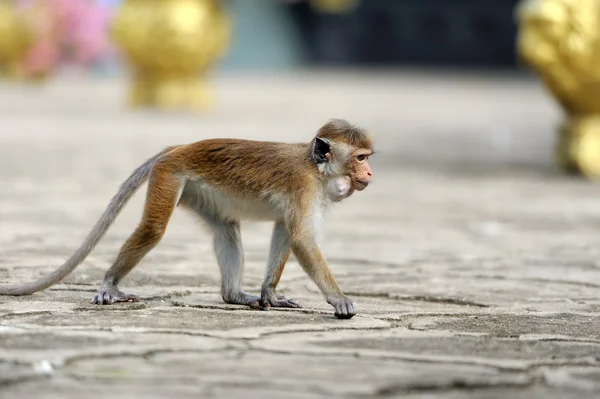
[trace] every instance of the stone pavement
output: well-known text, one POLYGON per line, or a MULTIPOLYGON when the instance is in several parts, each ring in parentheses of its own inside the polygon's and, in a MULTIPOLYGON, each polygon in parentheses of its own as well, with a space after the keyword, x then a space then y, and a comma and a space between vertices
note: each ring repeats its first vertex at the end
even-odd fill
MULTIPOLYGON (((122 287, 143 296, 144 302, 101 307, 88 304, 115 253, 138 221, 144 195, 137 194, 102 242, 81 267, 59 285, 29 297, 0 297, 0 398, 182 398, 319 398, 323 397, 484 398, 600 398, 600 186, 559 174, 552 165, 553 126, 561 117, 558 109, 535 80, 521 76, 406 73, 373 75, 323 72, 281 76, 216 76, 218 102, 212 113, 205 116, 128 111, 122 104, 124 81, 62 77, 42 88, 0 84, 0 282, 23 282, 55 269, 77 248, 120 184, 135 166, 166 145, 224 136, 289 141, 308 140, 322 123, 332 117, 344 117, 373 131, 379 153, 373 158, 374 184, 334 208, 327 217, 324 251, 342 288, 357 302, 358 316, 339 321, 292 257, 280 282, 280 291, 302 302, 304 309, 259 311, 223 304, 218 293, 219 277, 207 230, 179 209, 161 243, 125 280, 122 287)), ((264 272, 271 225, 245 223, 242 228, 246 254, 246 289, 257 292, 264 272)))

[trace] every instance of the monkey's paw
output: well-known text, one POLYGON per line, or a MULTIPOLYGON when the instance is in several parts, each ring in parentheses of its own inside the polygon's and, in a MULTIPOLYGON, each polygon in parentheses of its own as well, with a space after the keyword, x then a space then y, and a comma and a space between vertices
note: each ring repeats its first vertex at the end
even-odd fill
POLYGON ((124 293, 117 289, 101 289, 92 299, 90 302, 93 304, 102 305, 108 305, 113 304, 119 302, 138 302, 141 300, 137 295, 124 293))
POLYGON ((276 307, 285 308, 300 308, 302 307, 299 303, 292 299, 287 298, 283 295, 279 295, 271 294, 273 295, 263 296, 260 302, 262 308, 276 307))
POLYGON ((356 313, 353 302, 347 297, 343 296, 341 297, 328 298, 327 302, 333 306, 335 310, 334 314, 336 318, 343 319, 349 319, 353 317, 356 313))
POLYGON ((258 309, 260 306, 259 301, 260 303, 260 298, 257 296, 248 294, 242 291, 240 292, 234 293, 227 295, 221 296, 226 303, 231 304, 246 305, 254 309, 258 309))

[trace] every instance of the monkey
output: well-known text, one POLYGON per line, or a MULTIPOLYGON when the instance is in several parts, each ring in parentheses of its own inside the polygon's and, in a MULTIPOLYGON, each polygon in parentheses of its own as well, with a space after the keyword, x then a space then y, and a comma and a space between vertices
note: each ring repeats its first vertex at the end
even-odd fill
POLYGON ((138 167, 122 184, 82 244, 62 266, 50 274, 35 281, 19 285, 0 285, 0 295, 29 295, 47 288, 61 281, 81 264, 102 238, 134 193, 147 181, 148 185, 141 220, 133 232, 122 245, 114 261, 106 272, 98 293, 91 300, 92 304, 107 305, 119 302, 136 302, 142 300, 137 296, 120 290, 119 283, 159 242, 164 235, 175 208, 181 206, 209 226, 212 236, 212 245, 221 276, 221 296, 225 303, 246 305, 257 310, 275 307, 300 308, 299 302, 276 293, 276 289, 290 254, 294 255, 302 268, 334 309, 334 315, 341 319, 352 318, 356 313, 354 303, 341 290, 320 248, 324 213, 329 206, 365 189, 371 183, 372 171, 368 161, 373 152, 371 133, 342 119, 334 119, 322 125, 309 143, 287 143, 238 139, 215 138, 165 148, 138 167), (273 221, 273 227, 265 274, 259 297, 246 293, 242 287, 244 260, 240 231, 241 220, 273 221))

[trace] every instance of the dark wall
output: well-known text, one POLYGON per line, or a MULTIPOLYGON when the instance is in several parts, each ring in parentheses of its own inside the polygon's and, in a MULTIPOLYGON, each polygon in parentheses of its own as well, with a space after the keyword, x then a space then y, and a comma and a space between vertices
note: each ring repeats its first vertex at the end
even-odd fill
POLYGON ((343 15, 315 14, 307 3, 297 4, 291 8, 302 31, 313 63, 318 64, 366 65, 439 65, 480 67, 516 67, 515 49, 516 25, 514 18, 514 8, 519 0, 363 0, 359 8, 351 14, 343 15))

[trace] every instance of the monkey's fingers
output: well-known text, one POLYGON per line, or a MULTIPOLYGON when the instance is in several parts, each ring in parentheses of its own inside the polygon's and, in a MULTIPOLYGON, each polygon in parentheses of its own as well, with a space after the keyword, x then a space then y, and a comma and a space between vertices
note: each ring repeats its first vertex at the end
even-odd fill
POLYGON ((273 307, 290 308, 300 308, 302 307, 299 303, 292 299, 289 299, 284 297, 283 299, 279 299, 271 302, 271 306, 273 307))
POLYGON ((124 297, 119 297, 115 298, 115 302, 140 302, 141 300, 139 297, 133 294, 128 294, 124 297))
POLYGON ((283 295, 277 295, 273 296, 266 300, 261 299, 261 308, 265 310, 271 307, 286 308, 301 308, 302 306, 296 301, 292 299, 287 298, 283 295))
POLYGON ((115 301, 114 297, 109 293, 106 291, 100 291, 89 301, 93 304, 102 305, 106 305, 113 304, 115 301))
POLYGON ((339 300, 332 304, 335 310, 334 314, 336 318, 343 319, 349 319, 353 317, 356 313, 353 303, 348 298, 344 298, 339 300))
POLYGON ((119 293, 117 296, 106 290, 101 290, 89 301, 93 304, 102 305, 108 305, 120 302, 138 302, 142 300, 136 295, 132 294, 119 293))

